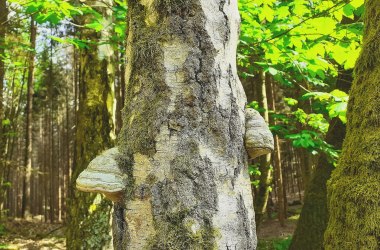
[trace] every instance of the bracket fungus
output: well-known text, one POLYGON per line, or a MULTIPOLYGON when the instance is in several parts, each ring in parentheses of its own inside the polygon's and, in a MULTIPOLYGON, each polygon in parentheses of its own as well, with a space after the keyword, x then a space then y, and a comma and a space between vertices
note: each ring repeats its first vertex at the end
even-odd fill
POLYGON ((259 112, 251 108, 246 108, 245 111, 246 126, 245 139, 245 146, 249 156, 252 159, 257 157, 263 155, 270 153, 274 150, 274 141, 273 136, 269 129, 269 128, 264 119, 259 112))
POLYGON ((92 160, 84 171, 80 173, 76 181, 76 186, 78 190, 85 192, 90 192, 101 193, 105 195, 109 199, 114 202, 120 201, 123 196, 123 190, 125 189, 125 185, 124 176, 125 176, 119 168, 116 160, 116 156, 120 153, 116 147, 107 150, 92 160))

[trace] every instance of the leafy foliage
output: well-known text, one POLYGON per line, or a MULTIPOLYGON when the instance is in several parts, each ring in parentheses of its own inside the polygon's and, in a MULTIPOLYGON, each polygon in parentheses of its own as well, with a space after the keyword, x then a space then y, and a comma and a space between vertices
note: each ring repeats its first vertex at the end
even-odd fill
POLYGON ((36 21, 40 24, 48 22, 54 25, 58 24, 63 20, 67 18, 71 18, 76 15, 80 15, 84 12, 79 8, 71 4, 67 1, 61 0, 44 0, 36 1, 14 0, 9 0, 9 2, 19 5, 23 8, 23 13, 34 16, 36 21))
MULTIPOLYGON (((292 141, 293 146, 307 149, 310 153, 315 154, 322 152, 327 154, 329 159, 336 162, 339 152, 323 140, 328 129, 330 120, 337 117, 345 123, 348 95, 342 91, 334 89, 340 70, 352 69, 359 54, 362 38, 363 24, 360 17, 364 9, 364 0, 340 1, 312 1, 300 0, 286 1, 240 0, 239 4, 242 20, 240 44, 238 53, 238 63, 240 67, 240 73, 243 78, 253 77, 260 72, 265 72, 270 75, 286 93, 292 93, 282 100, 287 108, 276 113, 269 111, 276 124, 270 124, 272 132, 285 139, 292 141)), ((260 111, 264 111, 256 101, 248 105, 260 111)))
POLYGON ((257 188, 258 188, 260 181, 258 178, 260 175, 261 177, 261 172, 259 168, 259 165, 257 164, 252 164, 254 165, 249 165, 248 168, 249 174, 254 177, 254 180, 251 180, 251 184, 257 188))

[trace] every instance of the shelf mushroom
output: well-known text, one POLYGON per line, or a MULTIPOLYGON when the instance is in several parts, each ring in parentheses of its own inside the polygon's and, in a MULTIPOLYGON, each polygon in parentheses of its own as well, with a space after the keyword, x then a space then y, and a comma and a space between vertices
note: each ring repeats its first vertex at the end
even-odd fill
POLYGON ((251 108, 246 108, 245 111, 246 126, 245 139, 245 146, 248 153, 250 159, 256 158, 256 157, 270 153, 274 150, 274 141, 272 133, 270 131, 268 126, 263 118, 258 111, 251 108))
POLYGON ((114 202, 121 200, 123 195, 123 191, 125 187, 124 176, 120 170, 117 164, 116 157, 119 153, 116 147, 105 151, 90 162, 87 168, 82 172, 81 172, 76 181, 76 186, 78 190, 85 192, 89 192, 102 193, 107 198, 114 202))

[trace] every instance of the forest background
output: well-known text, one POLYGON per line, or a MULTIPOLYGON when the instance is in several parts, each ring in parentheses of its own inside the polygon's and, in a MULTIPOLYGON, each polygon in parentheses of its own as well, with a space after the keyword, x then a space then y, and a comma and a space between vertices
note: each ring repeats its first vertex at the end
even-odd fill
MULTIPOLYGON (((50 0, 42 1, 0 0, 0 82, 0 117, 1 121, 0 136, 0 215, 2 220, 33 217, 43 222, 68 224, 67 236, 69 249, 75 249, 77 237, 87 248, 107 244, 110 238, 108 224, 111 208, 110 203, 97 196, 80 194, 73 187, 76 178, 94 156, 113 145, 122 125, 122 111, 125 94, 125 66, 128 60, 125 56, 128 5, 124 0, 72 1, 50 0), (92 230, 99 230, 104 237, 91 237, 92 230)), ((258 229, 269 218, 274 218, 285 228, 290 218, 299 218, 291 205, 305 204, 292 244, 302 244, 321 241, 319 237, 305 235, 303 228, 316 228, 321 238, 327 223, 326 183, 338 159, 343 140, 349 89, 352 81, 352 71, 362 46, 364 0, 341 1, 301 0, 282 1, 270 0, 239 0, 239 8, 242 21, 238 54, 238 71, 246 92, 250 107, 257 109, 269 124, 275 139, 275 152, 251 162, 249 166, 258 229)), ((291 238, 287 238, 282 244, 289 245, 291 238)))

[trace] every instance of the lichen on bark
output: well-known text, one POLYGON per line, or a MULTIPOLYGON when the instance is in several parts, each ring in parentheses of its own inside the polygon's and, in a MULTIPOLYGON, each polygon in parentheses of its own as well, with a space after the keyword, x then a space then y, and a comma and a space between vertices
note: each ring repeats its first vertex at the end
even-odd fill
POLYGON ((115 245, 118 249, 218 249, 234 247, 238 249, 255 249, 256 245, 253 208, 248 174, 245 168, 247 160, 243 137, 245 130, 244 112, 245 104, 245 95, 237 76, 235 60, 238 24, 237 3, 217 0, 208 1, 198 0, 183 1, 167 0, 132 0, 128 2, 129 10, 129 24, 127 54, 128 60, 126 77, 127 81, 123 128, 118 143, 122 155, 128 158, 126 167, 120 166, 134 180, 127 188, 127 196, 119 211, 117 221, 124 221, 125 230, 118 230, 115 245), (225 35, 231 31, 231 35, 225 35))

